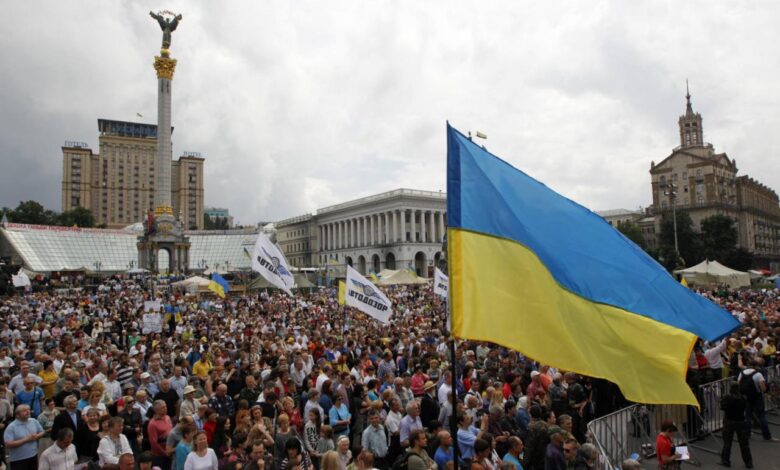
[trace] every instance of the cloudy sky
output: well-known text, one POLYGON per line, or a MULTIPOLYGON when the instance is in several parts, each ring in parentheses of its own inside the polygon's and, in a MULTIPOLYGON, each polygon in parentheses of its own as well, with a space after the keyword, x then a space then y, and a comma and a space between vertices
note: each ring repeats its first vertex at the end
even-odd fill
POLYGON ((780 2, 512 1, 473 2, 400 0, 304 1, 89 1, 4 2, 4 23, 0 41, 0 205, 14 207, 20 200, 35 199, 60 211, 61 146, 65 140, 86 141, 97 151, 97 118, 156 121, 156 87, 152 63, 162 36, 148 10, 170 9, 185 15, 173 38, 172 55, 178 59, 173 98, 174 154, 199 150, 206 158, 206 205, 228 207, 241 223, 284 218, 335 203, 399 187, 445 190, 445 120, 463 131, 480 130, 488 134, 487 148, 567 196, 595 210, 621 207, 631 209, 650 204, 649 165, 665 158, 678 143, 677 118, 684 110, 685 79, 690 79, 694 108, 704 116, 705 139, 737 160, 740 170, 780 191, 780 92, 779 30, 780 2))

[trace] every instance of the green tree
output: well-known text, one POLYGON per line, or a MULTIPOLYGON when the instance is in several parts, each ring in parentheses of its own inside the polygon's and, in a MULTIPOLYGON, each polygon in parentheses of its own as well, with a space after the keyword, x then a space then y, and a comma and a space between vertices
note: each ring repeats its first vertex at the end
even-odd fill
POLYGON ((228 222, 227 218, 220 217, 216 217, 212 218, 207 214, 204 213, 204 229, 209 230, 225 230, 229 229, 228 222))
POLYGON ((674 221, 670 213, 664 214, 661 224, 660 241, 660 256, 662 264, 668 269, 673 269, 682 265, 691 265, 700 262, 703 258, 701 254, 701 242, 699 234, 693 230, 693 222, 687 211, 677 211, 676 215, 677 223, 677 237, 679 249, 679 257, 682 259, 674 259, 674 240, 675 236, 674 221))
POLYGON ((47 225, 51 223, 52 212, 45 209, 38 201, 29 200, 27 201, 20 201, 19 205, 15 208, 9 218, 12 221, 16 223, 31 224, 47 225))
POLYGON ((702 255, 708 259, 713 260, 722 260, 736 249, 738 236, 734 221, 729 217, 725 215, 714 215, 702 220, 701 227, 702 255))
POLYGON ((58 225, 67 226, 76 226, 84 228, 92 228, 95 224, 95 220, 90 210, 79 206, 69 211, 66 211, 58 215, 58 225))
POLYGON ((752 268, 753 264, 753 254, 741 247, 737 247, 729 252, 722 259, 723 264, 733 269, 741 271, 746 271, 752 268))
POLYGON ((635 223, 631 221, 627 221, 625 222, 619 221, 616 228, 628 238, 644 250, 646 250, 645 241, 642 232, 641 228, 635 223))

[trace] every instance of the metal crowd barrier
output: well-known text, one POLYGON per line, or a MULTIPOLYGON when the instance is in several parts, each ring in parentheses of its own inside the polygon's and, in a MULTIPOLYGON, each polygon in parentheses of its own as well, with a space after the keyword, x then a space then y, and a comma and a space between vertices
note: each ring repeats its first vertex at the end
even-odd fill
MULTIPOLYGON (((641 460, 653 460, 656 454, 655 443, 661 424, 665 420, 672 420, 678 427, 679 431, 676 435, 674 445, 689 445, 689 429, 694 429, 698 422, 698 416, 689 414, 691 407, 680 405, 645 405, 637 404, 593 420, 588 425, 589 435, 601 454, 600 468, 613 470, 620 467, 622 461, 632 454, 638 454, 641 460)), ((692 450, 690 464, 701 465, 692 450)))
MULTIPOLYGON (((698 449, 719 454, 721 449, 710 449, 694 442, 699 439, 719 432, 723 426, 724 413, 720 408, 721 398, 728 394, 731 384, 736 381, 736 377, 729 377, 704 384, 699 387, 697 396, 702 406, 698 411, 693 407, 682 405, 648 405, 636 404, 593 420, 588 425, 590 438, 601 454, 598 463, 599 470, 613 470, 620 467, 621 462, 635 452, 644 461, 655 457, 655 440, 661 424, 665 420, 672 420, 679 428, 674 445, 686 445, 698 449)), ((780 387, 780 376, 775 368, 768 368, 766 372, 766 381, 768 386, 780 387)), ((779 397, 773 397, 769 390, 764 397, 767 412, 777 413, 779 397)), ((691 463, 700 466, 700 462, 691 450, 691 463)))
POLYGON ((780 393, 780 390, 772 390, 772 387, 780 387, 780 378, 775 367, 766 369, 766 381, 768 389, 764 396, 766 412, 772 412, 778 410, 778 401, 780 401, 780 396, 772 396, 772 393, 780 393))

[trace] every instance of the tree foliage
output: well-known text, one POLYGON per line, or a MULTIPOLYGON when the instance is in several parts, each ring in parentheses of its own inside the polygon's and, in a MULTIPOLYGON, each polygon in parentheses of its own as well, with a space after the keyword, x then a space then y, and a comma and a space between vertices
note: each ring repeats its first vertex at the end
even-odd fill
POLYGON ((8 218, 9 222, 27 224, 45 225, 66 226, 75 226, 87 228, 93 227, 95 223, 94 217, 89 209, 81 207, 77 207, 69 211, 61 213, 46 209, 39 202, 32 200, 20 202, 15 209, 3 208, 3 214, 8 218))
POLYGON ((226 230, 230 228, 228 224, 228 219, 223 217, 217 217, 211 218, 208 214, 204 214, 204 229, 209 230, 226 230))
POLYGON ((701 241, 699 235, 694 231, 692 219, 687 211, 679 211, 676 213, 677 225, 677 236, 679 251, 679 257, 675 256, 674 250, 675 246, 674 238, 675 240, 674 220, 670 213, 664 215, 661 223, 660 242, 660 257, 659 261, 668 269, 673 269, 687 264, 688 265, 701 261, 701 241))
POLYGON ((646 246, 643 234, 641 229, 636 223, 629 221, 624 222, 620 221, 617 224, 616 228, 624 235, 644 250, 646 250, 646 246))
POLYGON ((703 220, 701 224, 701 235, 703 256, 708 259, 713 260, 723 259, 730 254, 736 249, 738 238, 737 229, 733 220, 729 217, 725 215, 713 215, 703 220))

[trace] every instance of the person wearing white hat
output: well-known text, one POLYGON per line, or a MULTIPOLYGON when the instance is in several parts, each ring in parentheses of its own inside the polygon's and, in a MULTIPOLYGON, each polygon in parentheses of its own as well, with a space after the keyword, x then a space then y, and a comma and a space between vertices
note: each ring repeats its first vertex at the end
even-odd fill
POLYGON ((183 390, 183 394, 184 398, 180 405, 179 416, 180 420, 186 416, 192 417, 196 414, 198 410, 199 404, 194 397, 196 389, 191 385, 187 385, 183 390))

